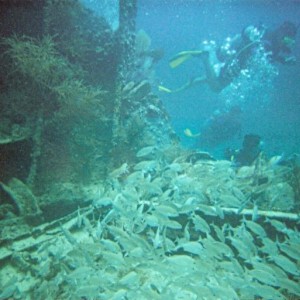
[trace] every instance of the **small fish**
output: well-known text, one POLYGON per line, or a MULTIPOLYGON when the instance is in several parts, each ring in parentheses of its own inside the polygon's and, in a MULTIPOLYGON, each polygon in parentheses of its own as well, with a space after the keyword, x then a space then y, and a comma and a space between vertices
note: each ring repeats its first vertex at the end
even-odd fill
POLYGON ((80 212, 80 207, 78 207, 77 214, 77 220, 76 225, 77 223, 77 228, 81 228, 81 227, 83 224, 83 220, 82 216, 80 212))
POLYGON ((271 157, 271 158, 268 163, 270 167, 275 167, 279 165, 284 159, 284 154, 280 155, 279 155, 271 157))
POLYGON ((111 241, 113 240, 105 239, 101 239, 100 243, 105 249, 114 253, 120 253, 121 251, 121 249, 119 245, 118 244, 118 243, 111 241))
POLYGON ((158 218, 155 215, 147 214, 144 218, 147 225, 151 227, 155 227, 159 226, 160 223, 158 218))
POLYGON ((242 202, 246 201, 246 198, 244 194, 240 189, 236 187, 232 187, 232 191, 234 196, 240 200, 242 202))
POLYGON ((220 206, 216 205, 215 208, 217 214, 219 218, 221 218, 223 221, 224 217, 224 211, 223 210, 220 206))
MULTIPOLYGON (((259 284, 258 282, 252 282, 251 285, 251 289, 253 289, 255 297, 259 296, 263 298, 263 299, 282 300, 286 300, 286 298, 275 288, 268 285, 259 284)), ((254 296, 253 299, 255 298, 254 296)))
POLYGON ((175 217, 179 216, 179 214, 176 208, 175 208, 170 205, 160 205, 155 207, 156 211, 161 214, 168 217, 175 217))
POLYGON ((288 293, 294 294, 298 296, 300 296, 300 288, 299 283, 298 283, 287 278, 279 278, 280 286, 281 288, 285 289, 290 292, 288 293))
POLYGON ((177 250, 182 248, 183 250, 192 254, 199 255, 201 254, 203 250, 203 247, 199 242, 193 241, 185 243, 179 245, 174 249, 177 250))
POLYGON ((132 81, 129 82, 129 83, 125 85, 122 91, 125 92, 130 90, 134 87, 135 83, 132 81))
POLYGON ((176 173, 179 173, 183 171, 183 168, 181 164, 177 163, 174 162, 174 163, 167 165, 166 169, 172 171, 176 173))
POLYGON ((284 233, 287 229, 286 225, 280 221, 271 219, 270 218, 266 218, 265 222, 267 222, 271 224, 277 231, 282 232, 284 233))
POLYGON ((63 227, 61 224, 60 227, 66 239, 69 243, 73 245, 77 245, 77 240, 76 240, 68 229, 63 227))
POLYGON ((123 163, 120 167, 112 171, 109 175, 111 178, 117 178, 127 173, 128 173, 128 165, 127 163, 123 163))
POLYGON ((207 234, 210 233, 210 228, 208 224, 204 219, 199 216, 194 214, 192 217, 192 220, 196 231, 200 231, 207 234))
POLYGON ((222 195, 219 196, 220 204, 223 204, 223 206, 231 207, 236 208, 240 208, 242 203, 241 202, 238 198, 233 195, 226 194, 224 195, 220 194, 222 195))
POLYGON ((154 248, 157 249, 162 247, 162 242, 163 242, 161 237, 160 235, 160 231, 158 226, 157 229, 154 239, 152 239, 154 248))
POLYGON ((262 241, 264 245, 263 247, 260 247, 260 251, 261 251, 269 255, 277 255, 278 253, 278 249, 276 243, 270 239, 266 237, 262 239, 262 241))
POLYGON ((143 249, 141 247, 137 247, 135 248, 134 248, 128 252, 128 256, 130 257, 137 258, 141 258, 145 257, 145 253, 143 249))
POLYGON ((240 257, 241 257, 246 260, 249 260, 253 255, 251 251, 247 245, 240 239, 232 237, 229 237, 231 243, 238 252, 240 257))
POLYGON ((136 245, 131 239, 123 237, 119 236, 121 237, 117 237, 116 239, 122 248, 122 250, 126 253, 130 253, 134 248, 135 250, 137 246, 136 245))
POLYGON ((108 197, 102 197, 93 201, 93 206, 96 208, 100 208, 104 206, 107 206, 112 205, 112 199, 111 199, 108 197))
POLYGON ((153 154, 156 149, 156 146, 148 146, 146 147, 145 147, 141 149, 137 152, 136 157, 140 158, 141 157, 145 157, 153 154))
POLYGON ((116 212, 115 209, 111 209, 106 215, 102 221, 101 223, 103 224, 107 224, 112 221, 115 217, 116 216, 116 212))
POLYGON ((278 256, 271 256, 270 259, 275 262, 275 264, 279 266, 281 268, 288 273, 298 276, 300 275, 300 271, 296 264, 290 260, 285 256, 281 255, 276 255, 278 256))
POLYGON ((182 229, 182 225, 178 222, 173 220, 167 220, 164 222, 164 226, 165 226, 171 229, 178 230, 182 229))
POLYGON ((157 184, 153 182, 147 182, 143 183, 141 187, 142 187, 142 188, 145 192, 146 195, 162 195, 163 192, 160 186, 157 184))
POLYGON ((126 286, 130 288, 133 288, 134 286, 138 286, 139 282, 139 277, 137 273, 133 271, 131 271, 120 279, 119 282, 122 285, 126 286))
POLYGON ((133 185, 137 183, 141 180, 144 179, 144 175, 142 171, 137 171, 130 173, 126 178, 125 182, 129 185, 133 185))
POLYGON ((296 260, 299 260, 300 262, 300 249, 299 244, 293 243, 294 244, 288 243, 281 243, 283 244, 278 243, 279 245, 280 250, 290 257, 296 260))
POLYGON ((195 138, 200 136, 202 134, 200 133, 195 133, 197 134, 192 133, 191 129, 187 128, 184 130, 185 137, 186 136, 190 138, 195 138))
POLYGON ((165 237, 164 235, 164 248, 165 252, 169 252, 174 251, 174 250, 176 247, 175 243, 170 239, 165 237))
POLYGON ((253 221, 248 220, 244 220, 244 222, 247 228, 249 229, 255 234, 262 239, 263 238, 267 237, 267 235, 263 227, 257 223, 253 221))
POLYGON ((112 225, 111 225, 107 226, 107 227, 109 231, 114 237, 117 241, 120 237, 127 239, 131 238, 130 237, 126 231, 125 232, 122 228, 112 225))
POLYGON ((240 263, 235 258, 231 258, 231 260, 235 273, 239 275, 240 276, 244 276, 244 270, 240 263))
POLYGON ((110 251, 102 251, 101 254, 104 260, 110 265, 115 267, 119 267, 125 264, 125 262, 123 256, 121 252, 117 253, 114 253, 110 251))
POLYGON ((277 276, 276 275, 276 271, 273 269, 274 265, 268 264, 266 262, 262 262, 258 259, 257 258, 253 258, 250 263, 252 264, 253 269, 260 270, 264 271, 265 272, 269 273, 276 277, 279 277, 277 276))
POLYGON ((190 241, 190 236, 189 227, 189 223, 188 221, 184 229, 184 237, 186 241, 190 241))
POLYGON ((197 210, 199 210, 205 214, 205 215, 212 216, 218 216, 217 212, 215 207, 202 204, 198 204, 197 206, 197 210))
POLYGON ((96 238, 100 240, 102 237, 103 231, 103 227, 101 222, 100 221, 99 219, 97 222, 97 223, 95 235, 96 235, 96 238))
POLYGON ((149 172, 154 170, 158 167, 158 163, 157 160, 146 160, 138 163, 134 166, 134 170, 136 171, 149 172))
POLYGON ((126 199, 127 201, 132 202, 137 202, 139 199, 139 195, 137 191, 134 187, 130 187, 130 185, 128 186, 123 188, 122 193, 122 194, 126 199))
POLYGON ((256 203, 255 203, 253 208, 252 217, 252 221, 257 221, 259 217, 258 207, 256 203))
POLYGON ((214 224, 211 224, 211 225, 213 228, 218 238, 221 242, 225 243, 225 236, 223 232, 219 227, 214 224))
POLYGON ((227 257, 232 258, 234 257, 234 254, 231 248, 225 243, 224 243, 217 241, 213 240, 212 243, 212 245, 216 248, 219 253, 220 254, 221 254, 227 257))
POLYGON ((255 279, 259 281, 264 284, 266 284, 272 286, 278 287, 279 285, 279 283, 276 277, 271 273, 267 272, 263 270, 255 269, 248 271, 249 275, 253 277, 255 279))

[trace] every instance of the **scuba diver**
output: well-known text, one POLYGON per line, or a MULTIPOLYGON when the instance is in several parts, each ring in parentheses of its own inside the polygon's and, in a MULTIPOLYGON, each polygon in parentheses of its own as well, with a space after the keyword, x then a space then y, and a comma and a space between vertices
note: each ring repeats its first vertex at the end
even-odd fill
POLYGON ((215 42, 204 42, 201 50, 187 51, 180 52, 170 60, 170 67, 175 68, 188 59, 194 57, 201 57, 206 75, 194 78, 179 88, 171 90, 163 86, 158 87, 160 91, 170 93, 179 92, 197 84, 206 83, 215 92, 220 92, 232 82, 239 75, 241 71, 247 68, 250 59, 258 49, 263 49, 268 56, 271 63, 277 62, 290 65, 295 63, 295 58, 292 54, 292 47, 295 43, 295 39, 297 32, 297 27, 291 22, 287 21, 274 30, 268 30, 263 26, 253 27, 255 26, 249 26, 243 29, 242 32, 231 39, 227 38, 224 44, 218 47, 215 42))
POLYGON ((248 166, 252 164, 258 157, 262 150, 261 146, 262 146, 261 136, 254 134, 248 134, 244 136, 244 137, 242 148, 238 150, 234 150, 229 148, 226 149, 224 154, 225 158, 225 159, 234 161, 237 166, 248 166))
POLYGON ((292 48, 295 44, 295 40, 297 32, 298 27, 291 22, 285 21, 281 26, 276 29, 272 31, 266 31, 263 37, 263 45, 266 51, 271 52, 270 59, 271 62, 278 62, 287 65, 292 65, 296 63, 296 58, 292 54, 292 48))
POLYGON ((197 137, 197 144, 203 148, 212 149, 225 142, 232 139, 237 136, 241 135, 241 123, 242 111, 239 106, 233 106, 230 110, 226 111, 217 111, 213 114, 202 128, 201 132, 194 134, 188 129, 184 130, 185 135, 189 137, 197 137))

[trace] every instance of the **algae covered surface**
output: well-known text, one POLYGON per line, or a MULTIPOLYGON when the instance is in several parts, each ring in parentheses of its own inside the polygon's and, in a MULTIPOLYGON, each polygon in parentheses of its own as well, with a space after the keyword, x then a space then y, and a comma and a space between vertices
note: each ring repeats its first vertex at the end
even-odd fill
POLYGON ((151 39, 145 30, 138 30, 135 25, 138 6, 137 1, 114 1, 110 11, 109 1, 101 1, 103 15, 95 13, 76 0, 47 0, 38 2, 29 1, 1 1, 0 88, 0 288, 0 299, 225 299, 298 299, 300 295, 300 250, 299 219, 300 197, 300 168, 297 155, 288 158, 272 157, 261 151, 252 164, 238 165, 231 159, 215 159, 213 155, 200 149, 188 149, 182 145, 172 126, 169 115, 155 88, 157 80, 154 66, 163 54, 161 50, 152 48, 151 39))

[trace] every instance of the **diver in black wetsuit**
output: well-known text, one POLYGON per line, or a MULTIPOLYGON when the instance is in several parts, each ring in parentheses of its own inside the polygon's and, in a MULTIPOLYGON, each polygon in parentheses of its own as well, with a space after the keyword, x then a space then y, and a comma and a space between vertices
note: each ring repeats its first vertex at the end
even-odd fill
POLYGON ((201 147, 210 149, 215 147, 220 144, 232 139, 237 136, 241 134, 241 123, 242 111, 239 106, 234 106, 227 111, 223 112, 217 112, 210 118, 202 129, 198 139, 197 144, 201 147))
POLYGON ((265 50, 270 52, 270 60, 273 62, 278 62, 284 64, 296 64, 296 59, 294 55, 292 55, 292 48, 294 45, 297 32, 297 27, 291 22, 285 21, 281 26, 276 29, 272 31, 270 30, 265 32, 262 41, 264 45, 265 50))
POLYGON ((248 134, 244 136, 244 138, 242 148, 238 150, 234 150, 229 148, 226 149, 224 154, 225 158, 226 159, 231 160, 235 162, 237 166, 244 166, 251 165, 258 157, 262 150, 261 145, 262 144, 261 137, 258 135, 252 134, 248 134))
POLYGON ((239 75, 242 70, 247 68, 248 61, 259 47, 263 48, 272 63, 277 62, 284 64, 291 64, 295 63, 295 58, 292 54, 291 49, 295 42, 295 38, 297 33, 297 27, 291 22, 286 21, 280 26, 274 30, 267 30, 262 26, 257 27, 249 26, 243 29, 242 33, 237 35, 232 39, 226 39, 225 43, 219 47, 215 47, 215 43, 204 43, 203 49, 198 51, 184 51, 175 56, 170 62, 171 67, 176 67, 188 58, 193 57, 201 57, 205 68, 205 75, 203 76, 194 78, 180 88, 173 90, 160 86, 159 90, 167 92, 178 92, 186 89, 196 84, 203 83, 207 83, 213 91, 220 92, 234 80, 239 75))

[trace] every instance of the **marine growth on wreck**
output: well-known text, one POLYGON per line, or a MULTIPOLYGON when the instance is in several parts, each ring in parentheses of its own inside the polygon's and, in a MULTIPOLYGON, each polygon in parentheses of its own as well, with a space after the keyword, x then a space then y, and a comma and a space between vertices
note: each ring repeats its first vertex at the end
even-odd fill
POLYGON ((172 127, 169 116, 153 86, 153 66, 149 64, 149 55, 153 55, 150 38, 144 30, 137 31, 135 23, 138 6, 137 0, 114 1, 119 18, 117 29, 103 16, 96 15, 76 0, 45 0, 41 1, 1 1, 0 8, 0 98, 1 104, 0 119, 0 299, 227 299, 300 299, 300 252, 299 219, 300 197, 300 167, 291 160, 283 164, 276 164, 277 157, 270 158, 261 152, 253 164, 239 167, 229 160, 216 160, 207 152, 184 149, 172 127))

